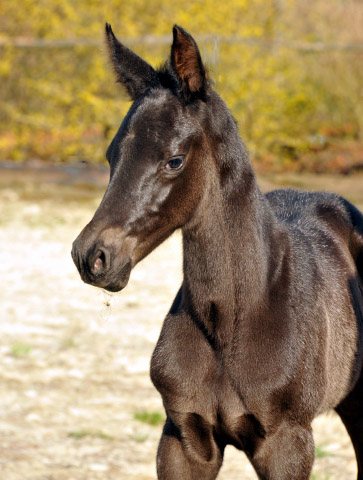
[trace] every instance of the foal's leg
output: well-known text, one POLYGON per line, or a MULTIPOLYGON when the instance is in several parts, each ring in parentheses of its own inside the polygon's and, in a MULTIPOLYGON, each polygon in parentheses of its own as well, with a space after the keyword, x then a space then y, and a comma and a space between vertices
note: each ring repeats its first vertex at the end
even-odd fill
POLYGON ((264 439, 250 459, 258 475, 261 480, 309 480, 315 454, 314 443, 311 426, 304 427, 300 425, 283 423, 278 428, 274 433, 264 439))
POLYGON ((363 480, 363 371, 360 380, 352 392, 336 409, 336 410, 344 424, 351 439, 356 455, 358 467, 358 480, 363 480))
POLYGON ((189 414, 182 426, 183 433, 181 435, 181 429, 175 426, 170 418, 167 419, 159 446, 157 458, 157 472, 159 480, 215 480, 222 464, 223 458, 223 448, 220 448, 214 440, 212 427, 205 422, 199 415, 193 414, 189 414))

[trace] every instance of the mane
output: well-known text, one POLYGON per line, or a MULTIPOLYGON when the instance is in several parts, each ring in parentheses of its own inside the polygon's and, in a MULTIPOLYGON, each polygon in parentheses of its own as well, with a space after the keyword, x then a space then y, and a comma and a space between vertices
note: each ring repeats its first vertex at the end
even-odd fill
MULTIPOLYGON (((176 96, 187 103, 190 103, 198 99, 205 101, 205 95, 203 95, 199 92, 190 93, 186 96, 185 92, 180 81, 177 76, 172 69, 170 59, 169 59, 162 64, 160 66, 156 71, 158 78, 161 87, 169 90, 176 96)), ((206 92, 210 91, 213 84, 212 80, 209 77, 207 69, 206 72, 206 78, 205 82, 206 92)))
POLYGON ((162 64, 156 71, 157 71, 158 78, 161 86, 171 91, 174 95, 178 95, 180 87, 178 80, 176 76, 173 72, 170 65, 170 61, 168 60, 162 64))

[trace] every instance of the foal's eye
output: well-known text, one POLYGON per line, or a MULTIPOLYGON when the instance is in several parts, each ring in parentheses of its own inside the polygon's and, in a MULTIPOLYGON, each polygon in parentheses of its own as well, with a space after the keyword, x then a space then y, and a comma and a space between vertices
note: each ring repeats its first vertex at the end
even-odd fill
POLYGON ((166 170, 171 171, 176 171, 182 168, 182 167, 184 163, 184 158, 182 157, 173 157, 175 158, 171 158, 165 166, 166 170))

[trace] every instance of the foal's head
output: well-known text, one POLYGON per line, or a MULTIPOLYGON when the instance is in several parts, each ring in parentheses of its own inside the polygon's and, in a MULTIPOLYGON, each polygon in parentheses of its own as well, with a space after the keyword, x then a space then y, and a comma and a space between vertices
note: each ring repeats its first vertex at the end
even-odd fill
POLYGON ((157 71, 118 41, 107 23, 106 38, 112 63, 119 82, 123 85, 134 102, 109 147, 106 154, 110 167, 110 181, 103 199, 92 220, 83 230, 73 244, 72 256, 84 282, 113 291, 119 291, 127 285, 131 268, 177 229, 190 221, 210 183, 210 172, 213 167, 213 153, 210 142, 205 134, 212 116, 216 116, 217 112, 210 113, 212 98, 217 96, 210 89, 198 48, 192 37, 180 27, 174 26, 170 59, 164 67, 157 71))

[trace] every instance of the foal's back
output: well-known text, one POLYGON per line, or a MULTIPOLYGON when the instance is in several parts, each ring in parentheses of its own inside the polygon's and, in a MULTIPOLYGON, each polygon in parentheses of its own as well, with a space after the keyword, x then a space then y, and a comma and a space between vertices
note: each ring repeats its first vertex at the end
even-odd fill
POLYGON ((345 199, 333 193, 321 192, 307 192, 288 189, 271 191, 266 196, 277 218, 285 224, 293 235, 300 235, 305 237, 307 243, 316 248, 321 249, 323 254, 329 254, 339 241, 345 243, 360 275, 363 279, 362 263, 363 247, 363 215, 358 209, 345 199))

